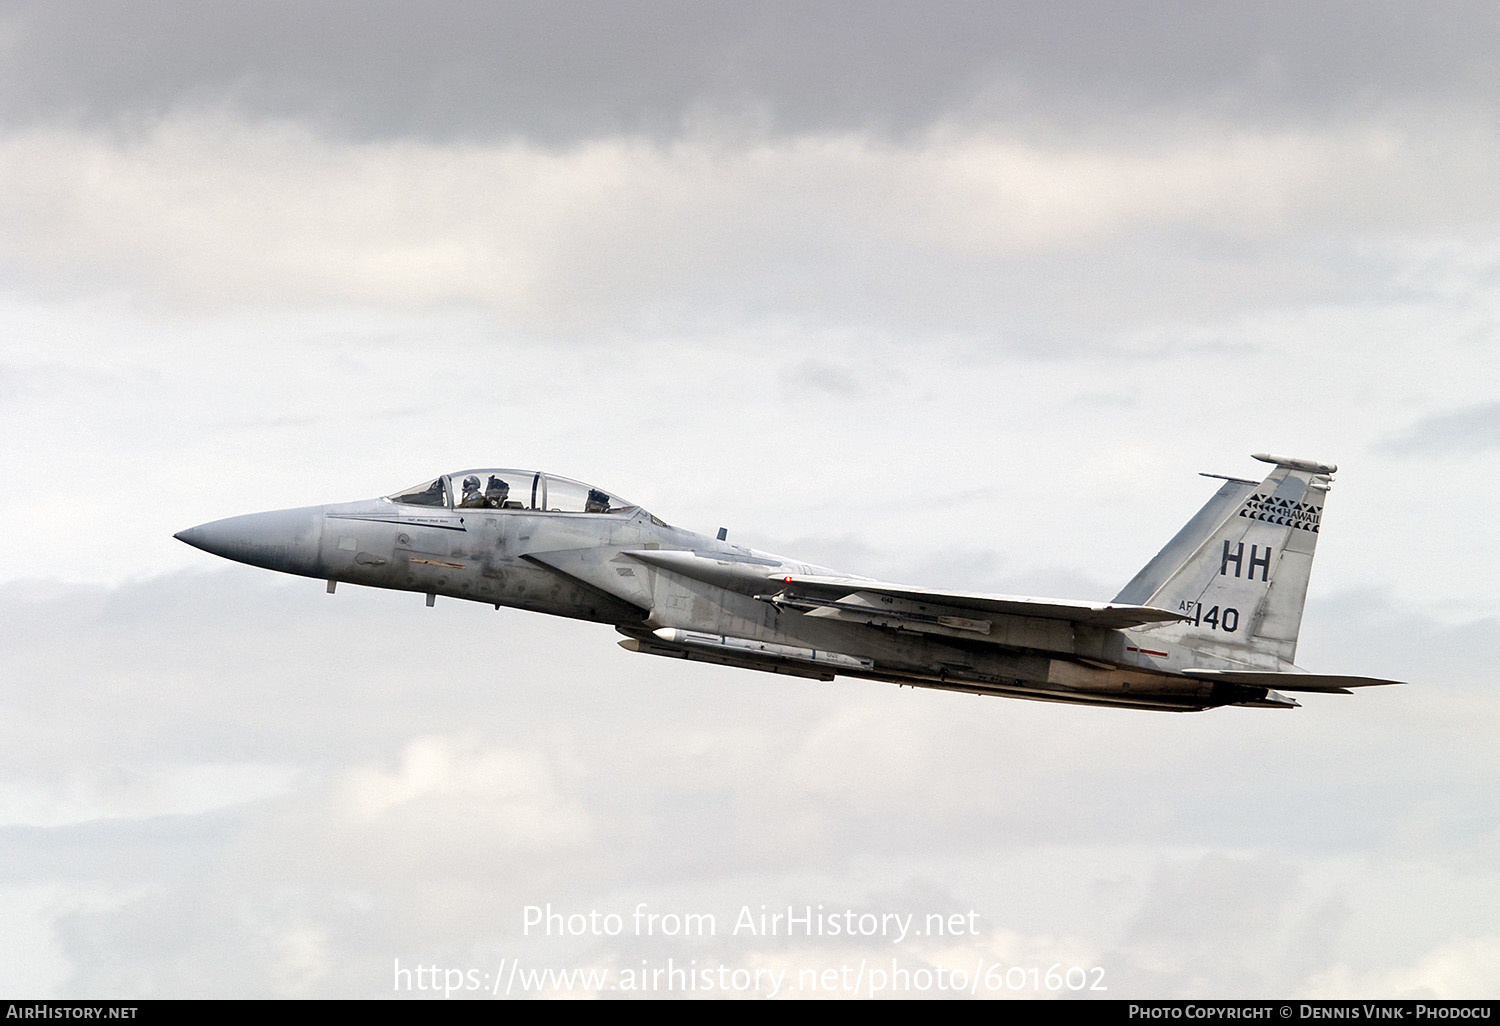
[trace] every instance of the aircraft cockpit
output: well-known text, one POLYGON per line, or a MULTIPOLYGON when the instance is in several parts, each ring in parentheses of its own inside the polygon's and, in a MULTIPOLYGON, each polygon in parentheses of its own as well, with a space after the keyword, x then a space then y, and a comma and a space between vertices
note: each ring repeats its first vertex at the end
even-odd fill
POLYGON ((477 469, 448 474, 387 496, 387 500, 399 504, 440 508, 531 511, 556 513, 629 514, 638 510, 634 504, 585 483, 550 474, 514 469, 477 469))

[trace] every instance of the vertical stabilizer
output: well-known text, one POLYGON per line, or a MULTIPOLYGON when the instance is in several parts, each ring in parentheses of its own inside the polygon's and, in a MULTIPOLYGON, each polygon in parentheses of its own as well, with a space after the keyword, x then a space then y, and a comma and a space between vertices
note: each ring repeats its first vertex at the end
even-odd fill
POLYGON ((1112 602, 1120 604, 1146 605, 1171 575, 1191 556, 1231 513, 1236 511, 1257 486, 1257 482, 1211 474, 1201 476, 1221 479, 1225 482, 1209 501, 1114 598, 1112 602))
POLYGON ((1336 466, 1267 454, 1253 456, 1275 467, 1258 486, 1231 480, 1121 594, 1131 596, 1154 584, 1151 594, 1135 601, 1181 613, 1189 619, 1151 629, 1153 639, 1173 641, 1226 664, 1274 667, 1292 663, 1325 499, 1336 466))

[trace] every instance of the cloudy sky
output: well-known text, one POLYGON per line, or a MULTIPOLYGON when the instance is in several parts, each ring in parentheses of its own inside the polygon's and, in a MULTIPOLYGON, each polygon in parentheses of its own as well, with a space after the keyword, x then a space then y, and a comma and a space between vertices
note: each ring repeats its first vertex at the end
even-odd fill
POLYGON ((1500 698, 1494 687, 1500 548, 1489 524, 1500 501, 1500 14, 1492 3, 603 3, 48 3, 0 2, 0 518, 11 545, 0 576, 0 992, 14 996, 431 996, 432 965, 485 982, 515 970, 725 970, 731 983, 847 971, 819 992, 870 992, 873 969, 976 975, 980 994, 1035 996, 1036 973, 1080 967, 1100 997, 1494 997, 1500 953, 1500 698), (1307 669, 1402 678, 1410 686, 1306 699, 1304 708, 1177 715, 1075 709, 841 681, 823 684, 627 654, 608 628, 401 594, 340 589, 224 563, 172 540, 174 530, 234 513, 377 496, 462 466, 534 466, 599 484, 680 525, 854 572, 964 590, 1108 599, 1214 491, 1199 470, 1251 477, 1257 450, 1338 462, 1298 657, 1307 669), (957 937, 770 937, 732 927, 759 910, 974 916, 957 937), (528 907, 623 918, 615 937, 527 926, 528 907), (717 924, 711 938, 640 929, 635 908, 717 924))

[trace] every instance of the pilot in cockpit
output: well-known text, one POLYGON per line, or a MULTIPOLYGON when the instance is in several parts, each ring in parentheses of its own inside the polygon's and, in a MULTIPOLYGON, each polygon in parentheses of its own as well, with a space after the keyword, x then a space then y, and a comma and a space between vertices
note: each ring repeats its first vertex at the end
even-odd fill
POLYGON ((506 507, 509 493, 509 484, 494 475, 491 475, 486 488, 483 505, 493 509, 501 509, 506 507))
POLYGON ((462 481, 462 499, 458 504, 458 508, 481 508, 486 505, 484 496, 480 493, 480 478, 475 475, 469 475, 462 481))

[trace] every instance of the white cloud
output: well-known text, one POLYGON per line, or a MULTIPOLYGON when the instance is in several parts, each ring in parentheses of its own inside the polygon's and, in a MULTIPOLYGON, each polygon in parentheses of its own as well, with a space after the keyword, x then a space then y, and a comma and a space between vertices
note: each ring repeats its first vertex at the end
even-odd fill
POLYGON ((1451 941, 1421 954, 1412 962, 1374 970, 1342 964, 1331 968, 1308 981, 1303 993, 1326 1000, 1369 998, 1375 996, 1395 999, 1486 1000, 1493 998, 1495 987, 1495 966, 1500 963, 1500 937, 1485 936, 1451 941))
POLYGON ((257 764, 207 764, 157 767, 136 765, 88 766, 65 779, 42 782, 12 779, 0 782, 0 826, 56 827, 105 819, 134 819, 173 815, 196 815, 286 793, 299 773, 294 767, 257 764))
POLYGON ((348 770, 333 800, 335 810, 353 818, 362 829, 429 833, 460 822, 466 835, 480 829, 490 840, 519 850, 544 851, 560 845, 570 847, 587 843, 591 833, 587 812, 560 789, 552 771, 535 753, 523 753, 485 747, 475 738, 424 736, 413 739, 403 749, 394 771, 368 766, 348 770))
POLYGON ((777 295, 795 307, 808 303, 790 273, 835 263, 876 288, 895 272, 892 261, 943 265, 1114 247, 1132 233, 1274 239, 1291 229, 1336 225, 1357 217, 1359 230, 1442 231, 1457 218, 1495 218, 1500 204, 1492 188, 1458 189, 1489 177, 1498 156, 1494 136, 1470 129, 1423 139, 1417 129, 1374 126, 1331 133, 1244 130, 1201 125, 1139 143, 1035 142, 985 129, 944 128, 899 145, 859 134, 685 138, 668 144, 630 137, 601 138, 554 150, 526 142, 449 144, 331 140, 293 123, 249 123, 200 114, 172 116, 127 134, 52 128, 13 129, 0 142, 0 255, 10 279, 35 293, 63 296, 117 291, 188 308, 242 308, 277 303, 357 303, 393 307, 472 302, 542 326, 615 311, 639 315, 641 298, 777 295), (1462 159, 1429 165, 1423 154, 1451 143, 1462 159))

